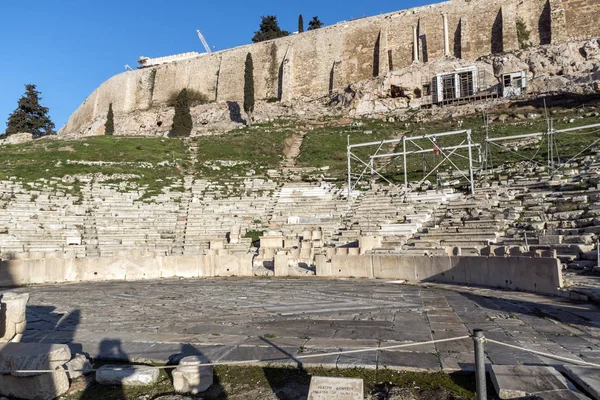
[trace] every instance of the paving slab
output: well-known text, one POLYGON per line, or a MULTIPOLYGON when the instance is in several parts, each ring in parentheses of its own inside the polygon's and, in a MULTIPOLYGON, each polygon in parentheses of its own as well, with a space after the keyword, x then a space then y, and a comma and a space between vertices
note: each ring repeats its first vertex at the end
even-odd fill
MULTIPOLYGON (((600 328, 593 318, 582 318, 579 314, 594 316, 600 311, 597 306, 548 296, 489 289, 441 285, 391 285, 382 280, 211 278, 199 279, 88 283, 20 288, 12 291, 31 293, 27 311, 28 325, 23 341, 33 343, 67 343, 73 352, 120 360, 165 362, 185 349, 194 348, 213 361, 284 357, 277 347, 297 355, 428 341, 434 339, 468 335, 473 329, 482 328, 487 338, 568 356, 573 354, 586 361, 598 362, 600 358, 600 328)), ((395 368, 445 369, 470 368, 473 342, 465 341, 427 344, 395 350, 393 356, 386 351, 378 354, 377 365, 389 364, 395 368)), ((486 348, 490 362, 501 364, 543 364, 539 357, 517 350, 510 350, 489 344, 486 348)), ((355 365, 364 359, 366 365, 373 365, 374 357, 321 356, 301 361, 306 365, 355 365)))
POLYGON ((539 394, 548 394, 559 391, 574 391, 575 387, 571 384, 555 369, 551 367, 514 365, 491 365, 491 378, 497 393, 500 399, 511 399, 522 398, 539 394))
POLYGON ((582 388, 596 400, 600 400, 600 368, 579 366, 565 366, 564 370, 568 377, 582 388))

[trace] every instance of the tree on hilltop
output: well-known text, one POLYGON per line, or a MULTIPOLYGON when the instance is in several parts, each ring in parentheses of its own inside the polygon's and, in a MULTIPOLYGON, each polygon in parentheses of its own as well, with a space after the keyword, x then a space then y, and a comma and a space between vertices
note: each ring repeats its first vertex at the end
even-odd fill
POLYGON ((252 114, 254 110, 255 101, 254 90, 253 63, 252 57, 251 53, 248 53, 246 59, 245 63, 244 80, 244 101, 243 105, 244 109, 248 116, 247 124, 251 125, 252 121, 252 114))
POLYGON ((298 33, 300 33, 304 32, 304 26, 303 17, 301 13, 298 18, 298 33))
POLYGON ((26 92, 18 102, 18 106, 9 116, 5 133, 7 135, 23 132, 31 133, 34 138, 55 134, 54 130, 55 126, 49 116, 49 109, 40 104, 40 92, 36 90, 36 85, 32 84, 25 84, 26 92))
POLYGON ((110 102, 107 116, 107 120, 105 124, 105 135, 113 135, 115 131, 114 122, 114 115, 112 105, 110 102))
POLYGON ((312 20, 310 22, 309 20, 308 29, 309 31, 321 28, 323 25, 323 23, 319 20, 318 16, 314 16, 312 20))
POLYGON ((186 88, 183 88, 177 97, 174 105, 175 111, 171 133, 171 137, 189 137, 191 133, 193 126, 192 116, 191 115, 188 94, 186 88))
POLYGON ((278 24, 277 17, 272 15, 265 16, 261 16, 261 22, 259 27, 259 31, 256 31, 252 39, 254 43, 270 40, 282 37, 289 36, 290 34, 289 32, 281 29, 278 24))

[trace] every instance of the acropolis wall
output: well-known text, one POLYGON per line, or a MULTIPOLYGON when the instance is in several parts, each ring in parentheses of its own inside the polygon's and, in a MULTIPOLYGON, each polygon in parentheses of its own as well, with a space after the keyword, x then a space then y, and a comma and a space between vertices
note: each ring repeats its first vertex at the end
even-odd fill
POLYGON ((542 45, 598 36, 597 26, 600 22, 600 0, 453 0, 445 2, 342 23, 279 39, 235 48, 148 68, 122 73, 111 78, 94 91, 74 113, 61 133, 83 133, 100 134, 110 102, 117 115, 146 110, 164 104, 173 93, 187 87, 202 92, 211 100, 241 102, 243 95, 244 62, 247 54, 251 52, 254 62, 255 95, 257 99, 303 100, 325 98, 332 90, 342 88, 351 83, 376 76, 405 67, 416 61, 427 62, 447 55, 465 59, 472 59, 492 53, 500 53, 519 49, 517 22, 525 25, 531 45, 542 45))

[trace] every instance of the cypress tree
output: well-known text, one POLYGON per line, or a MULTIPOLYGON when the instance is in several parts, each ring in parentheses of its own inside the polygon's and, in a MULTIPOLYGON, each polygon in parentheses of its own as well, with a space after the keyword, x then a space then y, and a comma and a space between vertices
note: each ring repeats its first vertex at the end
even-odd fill
POLYGON ((252 57, 248 52, 245 63, 244 80, 244 102, 243 107, 248 116, 248 124, 251 124, 252 120, 252 114, 254 110, 255 101, 254 92, 253 62, 252 57))
POLYGON ((175 110, 171 132, 171 137, 186 137, 190 136, 193 126, 192 115, 191 117, 187 89, 183 88, 178 95, 174 106, 175 110))
POLYGON ((298 33, 300 33, 304 32, 304 28, 303 17, 301 13, 298 18, 298 33))
POLYGON ((107 116, 107 120, 105 124, 105 135, 113 135, 115 130, 114 123, 114 115, 112 105, 110 102, 107 116))
POLYGON ((6 135, 9 135, 21 132, 31 133, 34 138, 53 134, 57 133, 54 130, 55 126, 49 116, 49 109, 40 104, 40 92, 36 90, 36 85, 32 84, 25 84, 26 91, 19 101, 16 109, 9 117, 7 123, 6 135))

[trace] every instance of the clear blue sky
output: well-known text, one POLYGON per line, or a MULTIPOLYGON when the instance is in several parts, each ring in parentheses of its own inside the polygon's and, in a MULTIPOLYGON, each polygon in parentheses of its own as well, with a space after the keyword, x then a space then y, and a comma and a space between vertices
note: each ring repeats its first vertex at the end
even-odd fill
POLYGON ((27 82, 36 84, 43 97, 42 104, 50 108, 50 114, 58 129, 65 124, 69 116, 95 88, 108 78, 123 71, 125 63, 135 68, 138 56, 156 57, 191 51, 203 52, 203 48, 195 33, 199 28, 215 51, 250 43, 254 32, 258 27, 261 15, 276 15, 283 30, 296 31, 298 14, 303 14, 305 25, 316 14, 326 26, 343 20, 379 14, 436 2, 432 0, 408 0, 404 1, 312 0, 284 1, 233 0, 221 1, 148 0, 144 1, 128 0, 0 0, 0 15, 2 19, 0 26, 0 135, 5 131, 7 117, 15 108, 27 82))

